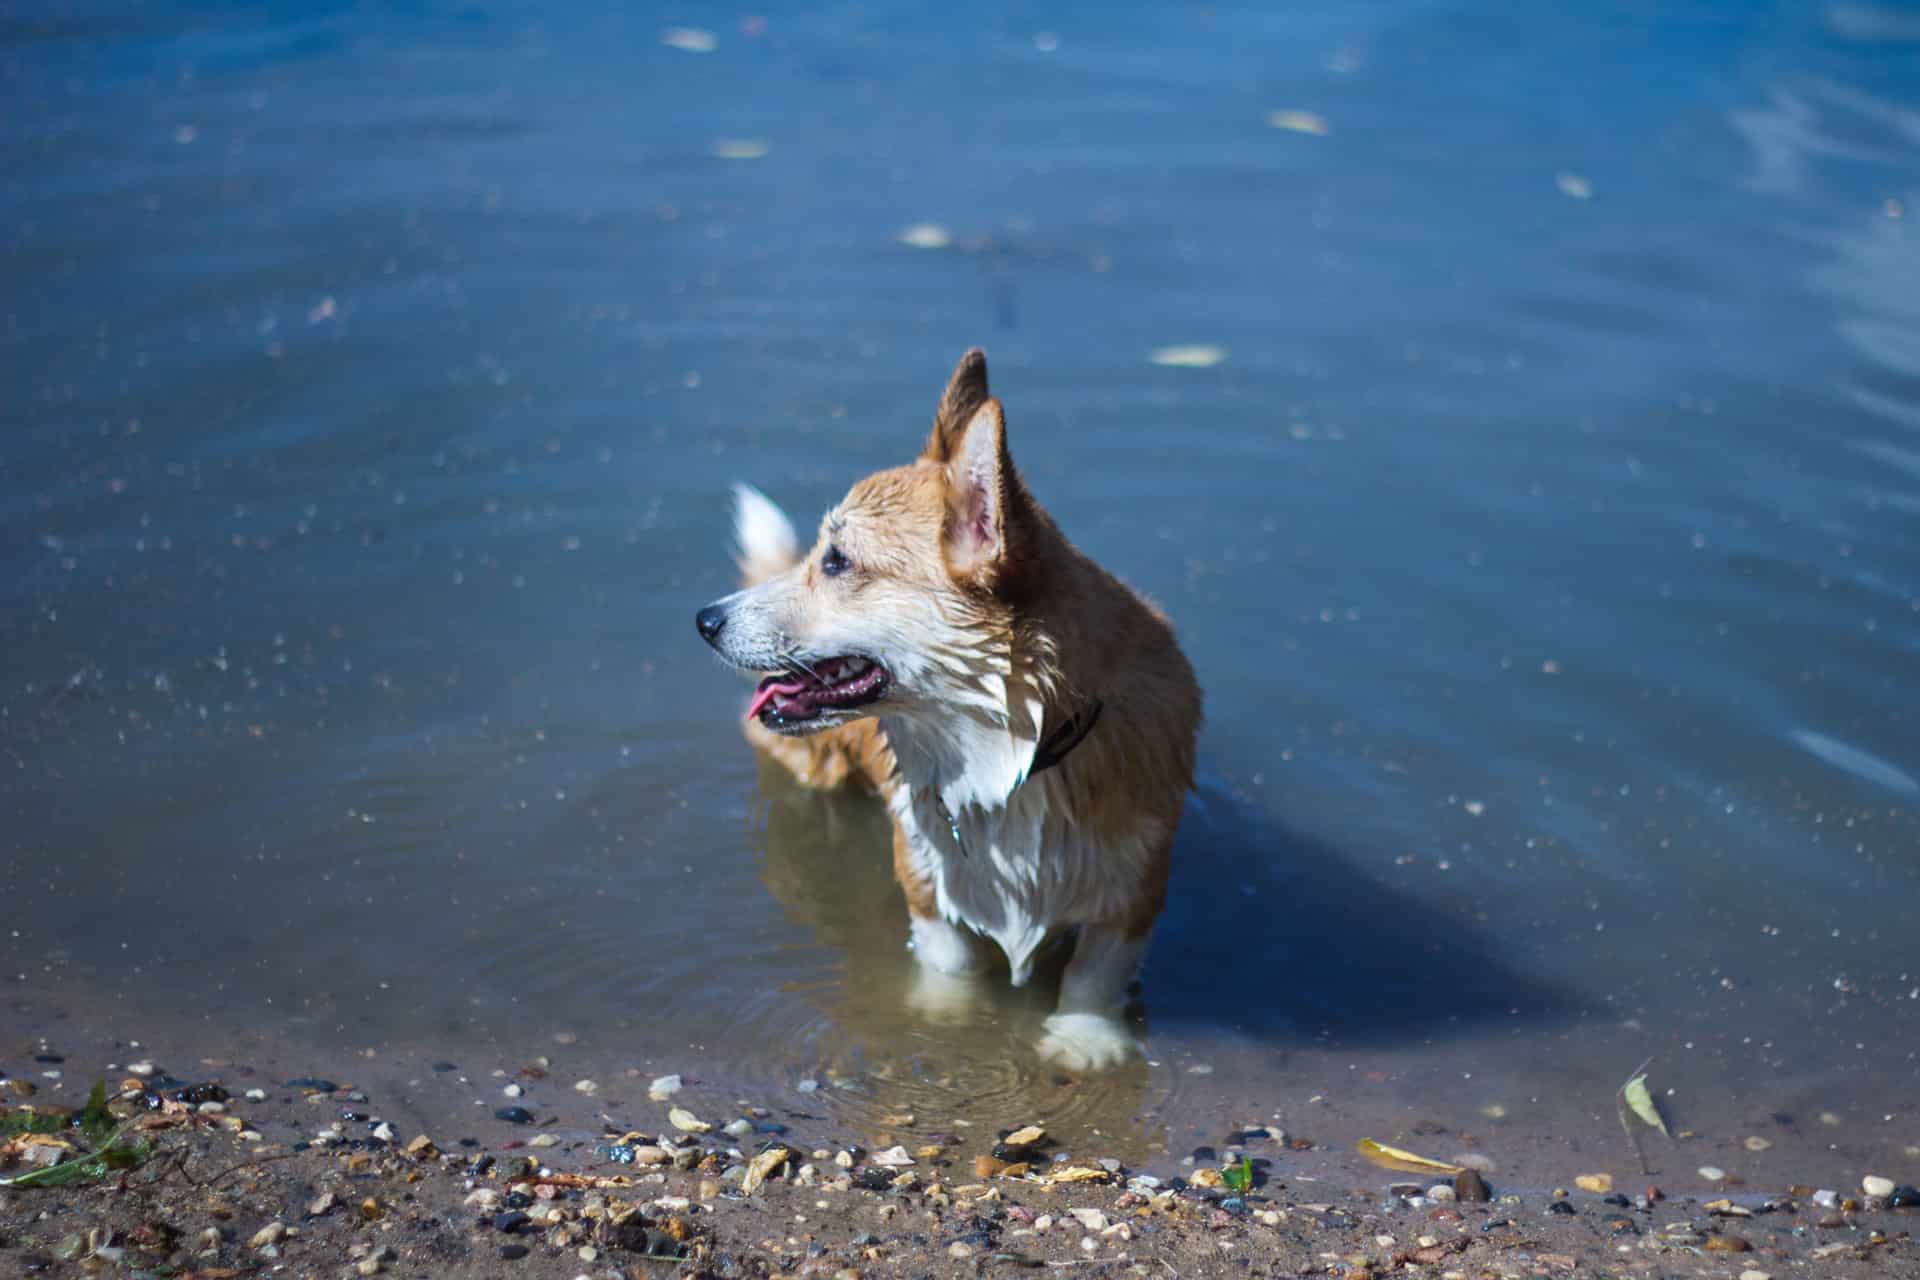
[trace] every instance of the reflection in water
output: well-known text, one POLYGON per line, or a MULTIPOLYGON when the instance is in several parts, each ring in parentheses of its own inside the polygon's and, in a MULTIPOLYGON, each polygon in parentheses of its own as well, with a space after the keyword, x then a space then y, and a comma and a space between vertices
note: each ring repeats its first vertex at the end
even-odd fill
MULTIPOLYGON (((1088 1075, 1064 1072, 1039 1060, 1032 1047, 1053 1004, 1064 949, 1052 948, 1025 988, 1012 988, 1002 968, 968 987, 969 1000, 942 1002, 932 1011, 913 989, 919 973, 907 948, 907 913, 892 874, 890 821, 878 798, 848 788, 826 793, 800 786, 784 768, 762 758, 758 774, 766 826, 762 877, 788 918, 838 955, 832 979, 788 985, 791 997, 816 1002, 833 1029, 816 1043, 822 1062, 822 1097, 833 1112, 874 1134, 887 1130, 886 1116, 912 1112, 924 1127, 1041 1123, 1063 1144, 1094 1133, 1104 1137, 1103 1155, 1150 1151, 1154 1136, 1143 1120, 1161 1070, 1138 1058, 1113 1071, 1088 1075)), ((1146 1030, 1137 1008, 1131 1011, 1138 1031, 1146 1030)))

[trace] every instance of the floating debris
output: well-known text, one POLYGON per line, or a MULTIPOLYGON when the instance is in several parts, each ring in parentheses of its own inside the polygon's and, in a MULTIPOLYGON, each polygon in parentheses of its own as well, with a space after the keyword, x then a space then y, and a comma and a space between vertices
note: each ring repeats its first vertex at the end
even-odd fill
POLYGON ((932 250, 945 249, 952 245, 952 236, 948 228, 936 223, 924 222, 914 224, 901 231, 897 237, 898 242, 911 247, 932 250))
POLYGON ((1226 360, 1228 353, 1224 347, 1207 344, 1186 344, 1168 346, 1155 349, 1148 356, 1150 363, 1165 367, 1190 368, 1211 368, 1226 360))
POLYGON ((1269 111, 1266 119, 1269 126, 1280 130, 1317 136, 1326 136, 1331 131, 1325 118, 1315 112, 1295 109, 1269 111))
POLYGON ((1426 1157, 1369 1139, 1364 1139, 1355 1145, 1358 1152, 1377 1165, 1402 1172, 1460 1174, 1463 1167, 1426 1157))
POLYGON ((1593 194, 1593 187, 1590 180, 1580 175, 1568 172, 1561 172, 1556 175, 1556 186, 1561 193, 1571 198, 1584 201, 1590 199, 1593 194))
POLYGON ((683 27, 669 27, 661 33, 660 44, 686 52, 703 54, 712 53, 717 49, 718 41, 712 32, 704 29, 683 27))
POLYGON ((715 139, 709 149, 709 154, 716 158, 728 160, 752 160, 762 158, 771 152, 771 144, 762 139, 741 138, 715 139))

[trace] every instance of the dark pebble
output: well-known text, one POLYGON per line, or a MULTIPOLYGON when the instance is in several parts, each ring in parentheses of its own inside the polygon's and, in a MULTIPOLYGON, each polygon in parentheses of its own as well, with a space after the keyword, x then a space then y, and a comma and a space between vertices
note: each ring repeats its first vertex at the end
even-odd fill
POLYGON ((899 1175, 890 1170, 877 1167, 868 1167, 860 1170, 852 1178, 853 1185, 864 1190, 882 1192, 890 1189, 894 1178, 899 1175))
POLYGON ((474 1159, 468 1166, 468 1175, 476 1177, 483 1176, 492 1169, 495 1163, 495 1158, 489 1154, 482 1154, 474 1159))
POLYGON ((210 1101, 224 1103, 230 1099, 230 1093, 218 1083, 201 1083, 185 1086, 172 1092, 176 1100, 186 1104, 195 1105, 210 1101))
POLYGON ((509 1209, 523 1209, 529 1207, 533 1202, 532 1197, 523 1192, 509 1192, 501 1201, 509 1209))
POLYGON ((531 1124, 534 1119, 533 1114, 524 1107, 514 1106, 498 1108, 494 1113, 495 1118, 513 1124, 531 1124))
POLYGON ((458 1069, 455 1063, 444 1061, 432 1063, 431 1068, 435 1073, 442 1073, 451 1072, 458 1069))
POLYGON ((65 1060, 63 1055, 53 1054, 42 1054, 34 1056, 34 1061, 41 1064, 56 1065, 63 1064, 65 1060))
POLYGON ((1244 1200, 1238 1197, 1230 1197, 1220 1201, 1219 1206, 1225 1212, 1235 1217, 1243 1217, 1250 1211, 1244 1200))
POLYGON ((1605 1196, 1602 1203, 1619 1208, 1632 1208, 1632 1201, 1624 1195, 1615 1193, 1605 1196))
POLYGON ((783 1135, 788 1131, 787 1126, 776 1122, 764 1121, 752 1122, 752 1132, 756 1134, 777 1136, 783 1135))
POLYGON ((1491 1191, 1484 1179, 1478 1171, 1467 1167, 1455 1176, 1454 1185, 1457 1199, 1462 1202, 1487 1202, 1491 1200, 1491 1191))
POLYGON ((492 1221, 492 1225, 495 1230, 510 1234, 529 1224, 531 1220, 528 1213, 516 1210, 496 1214, 492 1221))
POLYGON ((1196 1164, 1210 1164, 1218 1160, 1217 1150, 1211 1146, 1200 1146, 1193 1149, 1191 1155, 1196 1164))
POLYGON ((286 1081, 284 1087, 326 1093, 332 1093, 337 1091, 337 1085, 330 1081, 324 1079, 311 1077, 301 1077, 286 1081))
POLYGON ((852 1247, 868 1247, 877 1245, 881 1243, 880 1237, 870 1232, 853 1239, 850 1243, 852 1247))
POLYGON ((1007 1163, 1038 1163, 1043 1161, 1043 1157, 1031 1146, 1023 1145, 1017 1146, 1004 1143, 996 1143, 991 1150, 992 1157, 1007 1163))
POLYGON ((1896 1186, 1889 1198, 1889 1207, 1894 1208, 1913 1208, 1920 1207, 1920 1190, 1911 1185, 1901 1184, 1896 1186))
POLYGON ((359 1090, 354 1090, 344 1095, 346 1101, 354 1103, 365 1103, 369 1100, 367 1094, 359 1090))
POLYGON ((500 1247, 498 1253, 501 1258, 507 1260, 516 1260, 526 1257, 530 1251, 527 1246, 519 1244, 509 1244, 500 1247))
POLYGON ((1577 1212, 1574 1207, 1569 1201, 1559 1200, 1550 1203, 1547 1207, 1547 1212, 1564 1215, 1573 1215, 1577 1212))

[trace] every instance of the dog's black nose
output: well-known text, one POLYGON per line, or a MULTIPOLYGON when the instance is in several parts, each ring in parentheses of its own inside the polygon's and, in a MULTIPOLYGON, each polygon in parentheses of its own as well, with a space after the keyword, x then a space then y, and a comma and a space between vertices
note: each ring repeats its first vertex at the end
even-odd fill
POLYGON ((696 615, 696 626, 702 637, 711 644, 715 641, 724 628, 727 618, 726 610, 717 605, 710 605, 701 609, 696 615))

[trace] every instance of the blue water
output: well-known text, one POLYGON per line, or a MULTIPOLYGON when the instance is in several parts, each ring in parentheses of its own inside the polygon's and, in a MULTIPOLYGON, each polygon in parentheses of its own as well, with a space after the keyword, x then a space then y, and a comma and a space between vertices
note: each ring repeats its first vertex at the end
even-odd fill
POLYGON ((510 5, 22 6, 0 22, 0 875, 6 883, 0 1065, 31 1041, 213 1047, 308 1068, 340 1056, 403 1087, 427 1056, 516 1064, 564 1031, 580 1074, 686 1068, 736 1097, 826 1072, 849 1125, 898 1101, 1004 1125, 1032 1114, 1174 1140, 1278 1112, 1333 1147, 1432 1117, 1562 1182, 1567 1144, 1615 1142, 1611 1090, 1648 1055, 1706 1162, 1772 1180, 1918 1172, 1920 743, 1910 697, 1920 641, 1920 7, 1880 5, 1088 5, 931 16, 916 7, 627 8, 510 5), (952 360, 984 344, 1029 484, 1081 546, 1166 605, 1209 694, 1203 773, 1139 1013, 1148 1056, 1109 1090, 1065 1089, 1024 1052, 1040 1003, 1016 997, 962 1028, 925 1026, 902 1009, 904 915, 887 880, 884 820, 856 801, 808 796, 757 770, 734 725, 740 692, 693 636, 691 612, 727 587, 726 487, 750 479, 810 519, 862 473, 912 455, 952 360), (1173 346, 1208 347, 1205 368, 1154 362, 1173 346))

